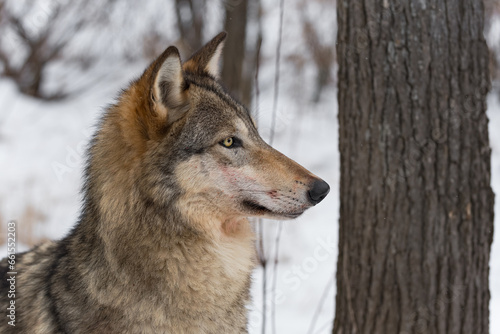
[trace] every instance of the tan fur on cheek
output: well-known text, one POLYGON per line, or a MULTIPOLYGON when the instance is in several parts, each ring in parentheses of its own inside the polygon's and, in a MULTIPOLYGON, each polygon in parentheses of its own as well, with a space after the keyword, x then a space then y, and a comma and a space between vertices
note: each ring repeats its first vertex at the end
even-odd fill
POLYGON ((228 216, 233 216, 232 209, 230 205, 224 205, 224 193, 213 186, 221 183, 215 182, 211 177, 215 168, 198 156, 194 156, 188 160, 180 163, 174 173, 178 184, 184 193, 177 202, 177 208, 188 218, 192 224, 205 231, 211 233, 221 233, 221 223, 226 220, 228 216))
POLYGON ((217 254, 226 275, 235 282, 235 286, 244 282, 255 264, 254 234, 248 220, 231 211, 235 210, 222 199, 225 195, 222 191, 213 187, 214 183, 222 188, 225 181, 214 182, 209 173, 213 171, 212 175, 217 174, 215 164, 211 167, 204 161, 206 170, 201 171, 202 161, 200 157, 195 157, 181 163, 175 172, 176 178, 179 185, 185 193, 177 202, 177 206, 192 226, 201 230, 213 240, 212 251, 217 254))
POLYGON ((184 192, 189 195, 195 195, 199 193, 205 193, 209 188, 213 187, 213 183, 209 179, 211 168, 205 164, 205 166, 200 156, 194 156, 186 161, 180 163, 176 169, 174 174, 179 185, 184 192))

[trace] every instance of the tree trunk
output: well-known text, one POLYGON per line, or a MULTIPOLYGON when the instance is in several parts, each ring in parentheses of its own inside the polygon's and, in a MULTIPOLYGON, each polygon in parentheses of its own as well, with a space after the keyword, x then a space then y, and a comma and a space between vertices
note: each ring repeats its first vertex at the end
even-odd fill
MULTIPOLYGON (((228 34, 226 39, 222 71, 222 81, 229 91, 238 99, 242 100, 243 76, 243 65, 245 61, 247 16, 248 0, 242 0, 234 3, 234 5, 226 4, 226 13, 224 29, 228 34)), ((249 101, 241 101, 248 105, 249 101)))
POLYGON ((204 25, 205 1, 201 0, 176 0, 175 3, 177 26, 181 39, 188 51, 192 53, 199 49, 203 44, 203 38, 202 33, 204 25))
POLYGON ((406 333, 456 333, 473 334, 489 332, 489 291, 488 282, 490 249, 493 233, 493 211, 494 195, 490 186, 490 152, 485 99, 490 87, 488 68, 488 50, 483 35, 483 1, 449 0, 437 1, 395 0, 373 1, 350 0, 337 2, 338 18, 338 93, 341 166, 339 256, 337 272, 336 312, 333 333, 406 333))

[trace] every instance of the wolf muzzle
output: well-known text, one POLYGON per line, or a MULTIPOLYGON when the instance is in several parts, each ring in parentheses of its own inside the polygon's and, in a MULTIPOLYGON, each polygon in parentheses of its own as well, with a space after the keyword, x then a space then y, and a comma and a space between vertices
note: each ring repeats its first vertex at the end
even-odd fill
POLYGON ((328 194, 330 190, 329 184, 319 178, 312 183, 311 187, 308 191, 308 198, 310 202, 314 205, 315 205, 321 202, 328 194))

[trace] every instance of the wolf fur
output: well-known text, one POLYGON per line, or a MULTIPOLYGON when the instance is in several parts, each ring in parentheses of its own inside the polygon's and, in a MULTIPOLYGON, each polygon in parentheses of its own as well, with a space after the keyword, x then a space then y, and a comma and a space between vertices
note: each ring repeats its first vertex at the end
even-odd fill
POLYGON ((168 47, 119 97, 116 103, 107 109, 90 144, 85 175, 83 208, 77 225, 63 240, 42 244, 16 257, 16 327, 8 325, 7 311, 8 269, 6 259, 0 262, 1 291, 0 306, 4 313, 0 325, 0 333, 217 333, 247 333, 247 305, 249 301, 250 275, 255 265, 254 235, 247 217, 295 218, 327 195, 329 185, 266 144, 258 134, 248 110, 226 93, 218 80, 218 64, 226 33, 221 33, 183 64, 176 47, 168 47))

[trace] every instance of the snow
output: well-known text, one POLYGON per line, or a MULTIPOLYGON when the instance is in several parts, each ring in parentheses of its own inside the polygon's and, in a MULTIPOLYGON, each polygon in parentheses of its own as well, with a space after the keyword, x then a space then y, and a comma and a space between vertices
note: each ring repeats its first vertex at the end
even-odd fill
MULTIPOLYGON (((268 275, 267 304, 268 312, 274 302, 276 306, 277 333, 307 333, 316 309, 325 289, 329 286, 321 312, 317 320, 315 333, 329 333, 333 323, 335 287, 332 283, 336 266, 338 236, 337 238, 339 202, 338 194, 339 168, 337 125, 335 101, 326 101, 306 114, 294 113, 292 106, 288 106, 291 116, 280 122, 277 128, 281 129, 274 146, 283 153, 300 163, 330 184, 331 191, 324 201, 294 221, 282 222, 283 229, 281 235, 279 265, 276 288, 276 298, 272 297, 271 283, 273 279, 272 267, 268 275)), ((262 268, 254 274, 253 296, 254 300, 250 321, 251 333, 260 333, 262 317, 262 268)), ((278 223, 269 221, 265 221, 268 240, 266 251, 274 259, 274 241, 278 223)), ((267 323, 268 331, 272 328, 269 317, 267 323)), ((328 92, 334 96, 335 91, 328 92)))
MULTIPOLYGON (((274 146, 279 150, 327 181, 331 187, 331 193, 323 202, 294 221, 283 222, 280 246, 275 299, 270 288, 273 277, 272 262, 267 277, 268 286, 266 304, 268 312, 267 327, 269 334, 273 326, 270 315, 271 307, 275 304, 277 333, 330 333, 333 324, 338 233, 339 189, 339 165, 336 90, 330 87, 323 92, 322 101, 317 105, 310 105, 312 91, 304 82, 312 82, 313 71, 298 72, 287 60, 287 55, 298 50, 305 53, 304 46, 297 37, 301 32, 292 29, 298 14, 292 5, 285 13, 285 33, 283 37, 283 57, 276 134, 274 146), (313 330, 309 329, 321 300, 323 302, 313 330)), ((129 65, 117 73, 117 68, 101 68, 101 72, 113 71, 112 75, 106 76, 93 88, 80 95, 60 103, 38 101, 19 94, 11 81, 0 79, 0 224, 3 228, 9 220, 18 220, 18 251, 26 250, 31 241, 46 238, 61 239, 76 222, 80 207, 80 191, 85 148, 103 109, 112 102, 118 91, 142 71, 143 64, 129 65)), ((265 61, 261 70, 261 91, 258 121, 265 140, 269 138, 273 98, 274 57, 277 38, 278 12, 267 0, 264 23, 268 36, 263 45, 263 57, 265 61)), ((491 305, 490 333, 500 333, 500 318, 494 316, 500 313, 500 213, 495 216, 495 231, 490 264, 491 305)), ((488 111, 492 152, 492 183, 495 193, 500 194, 500 99, 490 94, 488 101, 488 111)), ((250 333, 260 333, 263 319, 262 272, 261 267, 254 272, 252 290, 253 302, 250 308, 250 333)), ((265 251, 268 256, 275 254, 274 242, 279 223, 265 220, 265 251)), ((489 42, 498 41, 500 29, 496 24, 497 38, 489 36, 489 42)), ((321 15, 321 8, 310 8, 317 15, 321 15)), ((498 195, 494 212, 500 212, 498 195)), ((324 24, 323 30, 331 29, 330 25, 324 24)), ((218 28, 210 27, 215 34, 218 28)), ((0 251, 6 254, 4 245, 0 251)), ((210 11, 219 11, 210 7, 210 11)))
MULTIPOLYGON (((500 132, 497 130, 500 129, 500 98, 498 94, 500 94, 499 80, 493 83, 492 93, 488 97, 487 104, 488 106, 487 113, 489 120, 489 133, 490 145, 492 150, 491 163, 491 183, 495 196, 495 203, 494 210, 495 214, 494 223, 494 234, 490 257, 490 292, 491 296, 490 305, 490 333, 500 333, 500 317, 496 316, 500 314, 500 132)), ((489 32, 486 36, 488 44, 495 52, 497 59, 500 59, 500 17, 496 15, 489 32)))
MULTIPOLYGON (((42 102, 20 95, 8 80, 0 80, 0 104, 3 108, 0 120, 0 178, 0 221, 17 220, 19 229, 18 238, 21 242, 17 251, 27 250, 27 241, 34 239, 61 239, 76 222, 80 207, 80 190, 85 149, 103 107, 110 103, 117 90, 135 76, 131 76, 118 82, 104 94, 100 89, 62 103, 42 102), (25 214, 28 206, 34 208, 40 218, 24 229, 22 225, 26 223, 25 214)), ((291 333, 306 333, 326 285, 332 281, 336 265, 337 249, 338 177, 337 125, 335 99, 327 100, 320 106, 304 112, 296 108, 293 101, 283 99, 277 121, 275 147, 327 181, 332 187, 331 194, 320 204, 296 220, 283 222, 277 283, 276 315, 278 332, 291 333)), ((250 320, 251 333, 259 333, 262 319, 261 306, 261 273, 258 269, 254 276, 253 294, 254 298, 250 320)), ((317 328, 330 329, 333 319, 334 286, 331 284, 317 323, 317 328)), ((266 254, 274 254, 272 247, 278 222, 266 221, 266 254)), ((272 103, 272 99, 264 95, 263 104, 272 103)), ((335 91, 331 90, 328 94, 335 96, 335 91)), ((7 253, 4 245, 1 252, 7 253)), ((268 106, 262 109, 272 109, 268 106)))
POLYGON ((492 154, 491 169, 492 177, 491 181, 493 190, 496 196, 494 210, 495 214, 494 227, 494 236, 490 258, 490 291, 491 295, 490 308, 490 333, 500 333, 500 318, 494 315, 500 315, 500 195, 500 132, 497 130, 500 129, 500 98, 490 93, 488 100, 488 108, 490 144, 492 149, 492 154))
MULTIPOLYGON (((61 103, 43 102, 20 95, 8 80, 0 80, 0 103, 2 110, 0 121, 0 185, 0 221, 16 220, 18 224, 19 251, 26 251, 29 240, 61 239, 76 222, 80 207, 80 192, 85 149, 102 109, 112 101, 117 91, 139 73, 138 71, 113 82, 104 91, 102 86, 83 95, 61 103), (39 218, 24 229, 22 225, 28 223, 25 215, 28 206, 33 207, 39 218)), ((284 222, 281 240, 277 285, 276 314, 278 332, 285 333, 306 333, 326 285, 333 280, 337 254, 338 170, 336 103, 334 98, 326 99, 320 106, 304 111, 299 108, 293 99, 289 99, 280 98, 280 105, 277 119, 275 147, 327 181, 332 187, 331 193, 321 204, 307 212, 297 220, 284 222)), ((250 320, 251 333, 259 333, 262 319, 261 306, 261 273, 258 269, 254 276, 253 294, 254 298, 250 320)), ((323 308, 318 318, 316 329, 323 327, 323 331, 313 333, 327 333, 333 324, 334 285, 330 284, 323 308)), ((266 254, 274 254, 273 245, 278 222, 266 221, 266 254)), ((263 129, 270 128, 263 123, 270 120, 269 114, 272 108, 272 97, 263 93, 261 113, 267 113, 260 118, 263 129)), ((337 94, 331 89, 324 96, 337 94)), ((4 244, 1 252, 6 253, 4 244)))

